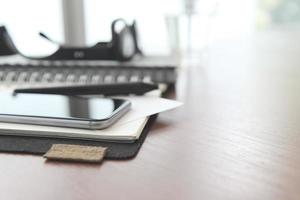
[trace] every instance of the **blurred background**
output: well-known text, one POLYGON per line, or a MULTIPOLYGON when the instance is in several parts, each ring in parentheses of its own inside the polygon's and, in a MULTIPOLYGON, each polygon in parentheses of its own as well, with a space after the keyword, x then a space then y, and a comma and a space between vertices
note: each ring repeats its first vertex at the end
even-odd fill
POLYGON ((39 36, 38 32, 42 31, 57 42, 75 46, 92 45, 99 41, 107 41, 111 39, 110 24, 115 18, 124 18, 130 23, 133 19, 137 20, 141 46, 146 55, 183 55, 187 52, 191 55, 199 55, 207 50, 211 45, 246 38, 262 30, 280 28, 294 29, 299 27, 300 17, 300 0, 184 0, 153 0, 149 1, 133 0, 120 1, 114 0, 107 1, 91 0, 28 0, 24 1, 12 0, 0 0, 0 24, 6 26, 18 48, 25 54, 30 55, 47 54, 56 50, 57 46, 52 44, 39 36))

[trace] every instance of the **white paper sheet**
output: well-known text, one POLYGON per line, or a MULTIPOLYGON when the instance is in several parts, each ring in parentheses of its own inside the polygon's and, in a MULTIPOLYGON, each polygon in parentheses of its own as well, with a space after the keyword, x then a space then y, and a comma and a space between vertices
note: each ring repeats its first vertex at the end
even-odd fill
POLYGON ((118 125, 124 124, 133 121, 149 116, 155 114, 167 111, 173 109, 182 105, 182 103, 174 100, 164 99, 166 98, 161 98, 153 96, 132 96, 128 97, 119 97, 121 98, 128 99, 132 104, 131 110, 123 117, 118 121, 118 125))

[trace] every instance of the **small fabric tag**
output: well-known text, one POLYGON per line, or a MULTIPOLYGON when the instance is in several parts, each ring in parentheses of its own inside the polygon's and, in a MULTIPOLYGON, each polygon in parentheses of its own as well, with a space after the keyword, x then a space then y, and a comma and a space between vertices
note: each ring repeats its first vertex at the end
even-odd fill
POLYGON ((106 151, 106 148, 102 147, 88 146, 79 145, 59 144, 53 144, 52 146, 47 153, 42 156, 46 158, 49 160, 55 160, 70 161, 85 162, 96 163, 100 163, 103 159, 105 155, 106 151))

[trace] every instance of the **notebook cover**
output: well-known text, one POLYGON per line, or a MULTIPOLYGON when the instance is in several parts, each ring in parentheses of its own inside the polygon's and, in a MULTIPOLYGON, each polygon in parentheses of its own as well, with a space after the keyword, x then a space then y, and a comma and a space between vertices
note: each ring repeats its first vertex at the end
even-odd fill
POLYGON ((137 154, 153 124, 157 118, 158 114, 150 116, 150 117, 141 134, 138 140, 133 143, 124 143, 101 141, 97 141, 77 140, 69 139, 47 138, 31 137, 25 136, 27 137, 21 136, 14 136, 0 135, 0 152, 23 153, 34 154, 41 155, 47 152, 53 144, 74 144, 83 145, 98 146, 107 147, 107 152, 104 159, 126 159, 133 158, 137 154))

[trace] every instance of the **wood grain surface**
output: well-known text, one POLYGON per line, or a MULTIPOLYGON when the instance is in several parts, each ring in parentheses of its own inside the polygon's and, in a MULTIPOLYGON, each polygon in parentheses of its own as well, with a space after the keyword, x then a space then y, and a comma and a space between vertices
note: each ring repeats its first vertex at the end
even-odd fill
POLYGON ((10 200, 39 199, 49 200, 58 199, 70 200, 121 199, 152 199, 252 199, 300 199, 300 52, 300 30, 275 30, 254 34, 250 38, 220 43, 211 46, 199 57, 186 59, 179 73, 179 80, 173 97, 185 103, 181 108, 161 114, 136 158, 125 161, 105 161, 102 165, 76 164, 53 162, 45 162, 43 158, 37 156, 0 153, 0 199, 10 200))

